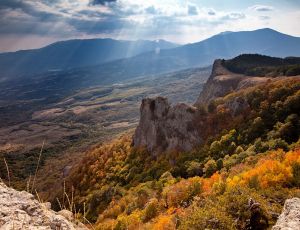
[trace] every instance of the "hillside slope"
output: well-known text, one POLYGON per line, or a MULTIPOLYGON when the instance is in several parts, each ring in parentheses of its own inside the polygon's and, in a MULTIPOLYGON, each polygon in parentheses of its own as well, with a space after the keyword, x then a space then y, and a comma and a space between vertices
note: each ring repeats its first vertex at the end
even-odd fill
MULTIPOLYGON (((126 135, 109 143, 98 146, 88 151, 85 158, 72 171, 66 186, 70 188, 74 185, 76 202, 82 208, 83 203, 87 204, 87 217, 98 229, 136 229, 136 225, 141 229, 231 229, 243 230, 256 227, 267 229, 275 224, 286 199, 299 196, 300 142, 300 125, 299 121, 300 101, 300 77, 277 77, 264 82, 228 92, 223 96, 213 99, 213 106, 203 104, 197 108, 182 107, 195 115, 192 127, 197 129, 201 142, 196 144, 193 148, 183 151, 178 148, 170 150, 161 148, 153 155, 153 148, 148 148, 147 143, 152 147, 152 139, 145 138, 147 145, 136 145, 136 138, 141 138, 136 130, 133 144, 130 135, 126 135)), ((150 123, 167 116, 175 107, 170 107, 162 97, 152 101, 148 99, 143 102, 150 123)), ((171 125, 158 125, 143 131, 155 134, 162 148, 166 139, 171 145, 177 136, 181 137, 178 127, 166 138, 162 137, 163 131, 171 125)), ((180 114, 168 119, 184 119, 185 115, 180 114)))

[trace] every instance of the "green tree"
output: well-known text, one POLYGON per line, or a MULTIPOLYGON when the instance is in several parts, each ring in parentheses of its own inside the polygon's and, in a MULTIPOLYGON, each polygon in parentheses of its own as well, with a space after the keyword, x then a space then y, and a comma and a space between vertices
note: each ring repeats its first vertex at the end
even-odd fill
POLYGON ((203 168, 201 163, 194 161, 192 161, 187 163, 187 167, 186 171, 188 176, 190 177, 197 176, 202 176, 203 174, 203 168))
POLYGON ((212 176, 214 172, 215 173, 217 170, 217 165, 215 160, 211 159, 212 160, 207 161, 204 167, 205 176, 208 177, 212 176))

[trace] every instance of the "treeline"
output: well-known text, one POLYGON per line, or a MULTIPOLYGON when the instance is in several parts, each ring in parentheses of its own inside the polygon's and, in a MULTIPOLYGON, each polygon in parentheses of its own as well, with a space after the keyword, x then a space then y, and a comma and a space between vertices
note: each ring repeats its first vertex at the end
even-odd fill
POLYGON ((222 60, 222 64, 228 69, 233 72, 246 75, 253 76, 268 76, 272 77, 279 76, 293 76, 300 75, 300 57, 288 57, 283 59, 256 54, 244 54, 229 60, 222 60))

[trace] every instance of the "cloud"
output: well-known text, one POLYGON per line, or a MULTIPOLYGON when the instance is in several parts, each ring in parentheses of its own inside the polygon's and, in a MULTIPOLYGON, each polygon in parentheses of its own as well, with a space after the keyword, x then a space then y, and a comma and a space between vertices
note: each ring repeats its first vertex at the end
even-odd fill
POLYGON ((221 17, 221 20, 237 20, 246 18, 246 15, 244 13, 238 12, 233 12, 228 14, 227 14, 221 17))
POLYGON ((275 9, 271 6, 263 5, 255 5, 251 7, 250 8, 250 9, 256 11, 261 12, 265 12, 272 11, 275 9))
POLYGON ((158 9, 157 10, 154 6, 150 6, 146 8, 145 11, 147 14, 153 14, 151 15, 159 14, 160 13, 158 9))
POLYGON ((209 9, 207 13, 208 13, 208 15, 212 16, 216 15, 216 13, 214 9, 209 9))
POLYGON ((72 36, 84 33, 90 34, 94 32, 95 34, 111 30, 112 31, 121 28, 122 24, 118 17, 113 17, 110 9, 105 6, 101 6, 89 7, 89 0, 86 0, 86 4, 75 2, 76 1, 71 2, 67 0, 42 0, 38 2, 31 0, 1 0, 0 5, 0 34, 31 34, 49 36, 57 35, 64 36, 72 36), (84 25, 86 29, 84 31, 84 25))
POLYGON ((117 2, 117 0, 92 0, 91 3, 93 5, 103 5, 111 3, 117 2))
POLYGON ((269 16, 264 15, 259 17, 261 20, 270 20, 272 18, 269 16))
POLYGON ((217 12, 211 8, 201 8, 197 5, 191 4, 185 6, 178 2, 172 3, 149 2, 129 0, 44 0, 37 1, 33 0, 1 0, 0 5, 0 34, 31 34, 49 36, 65 36, 100 35, 106 34, 113 36, 116 34, 125 34, 125 36, 134 33, 138 36, 142 36, 146 34, 178 34, 180 31, 185 30, 189 27, 202 27, 222 24, 228 21, 241 19, 245 17, 244 13, 226 12, 217 12))
POLYGON ((198 15, 198 10, 196 6, 194 5, 188 5, 188 15, 198 15))

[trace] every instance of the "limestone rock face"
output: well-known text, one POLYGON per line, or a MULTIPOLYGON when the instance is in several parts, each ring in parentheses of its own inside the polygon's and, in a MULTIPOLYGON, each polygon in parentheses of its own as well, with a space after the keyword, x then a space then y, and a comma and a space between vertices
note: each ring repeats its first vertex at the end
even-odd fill
POLYGON ((171 106, 166 98, 160 97, 153 99, 143 99, 140 111, 140 122, 135 132, 133 139, 135 147, 147 147, 148 151, 152 152, 152 153, 165 151, 178 149, 179 150, 188 151, 201 142, 201 138, 198 132, 194 126, 194 119, 197 112, 197 108, 182 103, 174 106, 171 106))
POLYGON ((231 72, 222 65, 222 60, 215 60, 213 67, 212 72, 208 80, 198 98, 194 106, 199 106, 203 104, 208 104, 212 100, 219 97, 222 97, 234 91, 241 89, 246 88, 260 84, 270 80, 270 78, 264 77, 252 77, 234 73, 231 72))
MULTIPOLYGON (((140 111, 140 121, 133 138, 134 147, 146 147, 151 152, 155 154, 165 151, 178 150, 188 151, 203 141, 206 126, 204 117, 201 112, 203 104, 205 107, 210 101, 219 97, 223 97, 231 92, 256 85, 270 80, 265 77, 252 77, 233 73, 226 69, 222 64, 222 60, 216 60, 213 66, 212 72, 210 76, 194 106, 183 104, 178 104, 172 107, 166 98, 159 97, 154 99, 143 99, 140 111)), ((246 100, 241 97, 234 98, 228 98, 224 106, 230 111, 232 116, 236 116, 248 110, 249 106, 246 100)))
POLYGON ((24 191, 20 192, 8 187, 2 183, 0 183, 0 229, 8 230, 12 229, 17 230, 21 230, 25 229, 36 230, 56 229, 73 230, 77 229, 79 230, 83 230, 87 229, 83 224, 79 223, 75 224, 74 220, 71 221, 72 213, 66 210, 61 211, 61 214, 59 214, 50 209, 51 205, 48 203, 43 204, 34 199, 33 195, 24 191), (71 220, 67 220, 66 216, 70 219, 71 220))
POLYGON ((300 198, 293 198, 285 201, 285 203, 282 214, 279 217, 276 224, 272 229, 273 230, 300 230, 300 198))
POLYGON ((212 100, 215 98, 223 96, 237 88, 238 84, 241 80, 242 79, 242 75, 240 75, 232 73, 228 70, 222 66, 221 60, 216 60, 213 65, 211 76, 209 78, 198 98, 195 104, 197 106, 201 105, 202 104, 207 104, 212 100))

